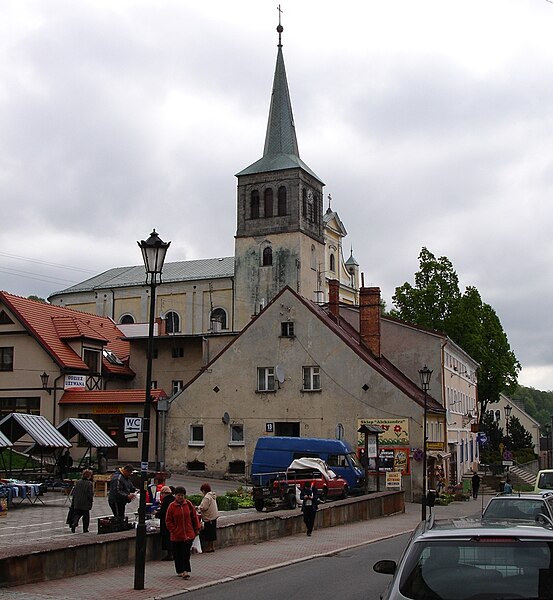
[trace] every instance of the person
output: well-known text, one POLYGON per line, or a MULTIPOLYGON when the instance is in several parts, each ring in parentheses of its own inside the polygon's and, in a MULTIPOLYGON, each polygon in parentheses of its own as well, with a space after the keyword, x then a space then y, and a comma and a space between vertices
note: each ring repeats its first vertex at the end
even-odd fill
POLYGON ((168 486, 163 486, 160 491, 160 507, 156 514, 160 521, 160 525, 161 545, 166 554, 161 560, 166 561, 173 560, 172 545, 171 547, 170 535, 166 525, 166 515, 169 505, 175 500, 175 496, 173 494, 173 490, 168 486))
POLYGON ((190 579, 191 568, 190 559, 192 542, 200 530, 200 521, 195 507, 186 497, 186 489, 180 485, 175 488, 175 499, 168 507, 165 519, 166 525, 170 535, 174 562, 177 575, 185 579, 190 579))
POLYGON ((128 464, 117 470, 113 475, 110 481, 108 497, 108 503, 115 517, 123 519, 125 515, 125 508, 126 504, 132 501, 136 496, 136 489, 132 483, 130 477, 134 469, 132 465, 128 464))
POLYGON ((507 476, 505 483, 503 487, 503 494, 512 494, 513 490, 513 488, 509 477, 507 476))
POLYGON ((70 453, 70 449, 66 449, 64 453, 59 457, 58 464, 59 472, 61 480, 67 479, 70 470, 73 465, 73 460, 70 453))
POLYGON ((217 505, 216 494, 212 491, 209 483, 203 483, 199 489, 204 496, 198 508, 204 527, 201 536, 204 547, 202 552, 214 552, 214 542, 217 538, 217 521, 219 514, 217 505))
POLYGON ((307 481, 301 491, 300 496, 302 503, 301 509, 303 513, 303 519, 307 529, 307 536, 311 536, 314 525, 316 513, 318 506, 318 496, 316 488, 313 487, 311 481, 307 481))
POLYGON ((105 452, 102 450, 98 450, 97 456, 98 468, 98 474, 106 474, 107 472, 107 458, 105 452))
POLYGON ((70 525, 72 533, 74 533, 79 524, 79 520, 82 518, 83 532, 86 533, 89 531, 90 517, 90 511, 92 508, 94 498, 93 481, 93 472, 89 469, 85 469, 82 473, 82 477, 75 485, 72 492, 73 496, 72 502, 73 514, 73 518, 70 525))
POLYGON ((472 493, 473 499, 477 499, 480 485, 480 477, 477 472, 474 472, 474 473, 471 480, 472 482, 472 493))

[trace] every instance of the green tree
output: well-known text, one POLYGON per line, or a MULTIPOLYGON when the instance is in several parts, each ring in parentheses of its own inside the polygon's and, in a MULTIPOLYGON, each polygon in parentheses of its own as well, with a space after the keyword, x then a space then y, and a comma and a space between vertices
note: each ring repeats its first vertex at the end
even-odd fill
POLYGON ((46 299, 43 298, 35 295, 32 295, 28 296, 28 299, 43 303, 47 303, 46 299))
POLYGON ((516 416, 509 417, 509 435, 506 444, 508 448, 515 450, 526 448, 534 449, 534 446, 531 434, 527 431, 516 416))
POLYGON ((436 258, 427 248, 423 248, 419 256, 419 270, 415 275, 415 285, 411 286, 408 282, 397 288, 393 300, 394 308, 390 314, 403 320, 444 332, 480 365, 477 373, 478 379, 478 398, 480 406, 480 422, 491 404, 498 402, 501 393, 509 394, 515 389, 520 365, 510 348, 507 337, 493 308, 482 301, 480 294, 475 287, 469 286, 462 295, 459 290, 458 277, 451 262, 445 257, 436 258))

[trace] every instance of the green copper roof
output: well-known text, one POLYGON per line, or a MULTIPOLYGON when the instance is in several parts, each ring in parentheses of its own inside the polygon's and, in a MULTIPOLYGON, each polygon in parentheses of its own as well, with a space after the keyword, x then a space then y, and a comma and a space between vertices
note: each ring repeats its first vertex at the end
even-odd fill
POLYGON ((281 45, 279 43, 266 136, 263 157, 237 174, 237 176, 254 174, 286 169, 301 168, 322 183, 321 179, 300 159, 290 97, 281 45))

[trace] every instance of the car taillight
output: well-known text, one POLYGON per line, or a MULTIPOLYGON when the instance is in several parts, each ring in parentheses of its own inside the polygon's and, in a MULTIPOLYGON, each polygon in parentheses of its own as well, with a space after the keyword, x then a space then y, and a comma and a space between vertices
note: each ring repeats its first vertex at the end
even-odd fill
POLYGON ((482 536, 478 536, 473 538, 472 537, 472 541, 488 543, 511 543, 521 541, 515 537, 504 537, 482 536))

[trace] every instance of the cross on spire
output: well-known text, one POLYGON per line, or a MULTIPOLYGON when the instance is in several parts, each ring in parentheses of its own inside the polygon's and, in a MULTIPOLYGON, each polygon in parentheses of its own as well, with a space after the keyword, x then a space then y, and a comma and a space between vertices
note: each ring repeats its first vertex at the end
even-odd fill
POLYGON ((279 23, 277 27, 277 31, 279 36, 279 40, 278 47, 281 48, 282 46, 281 39, 281 35, 283 30, 283 26, 281 24, 281 16, 282 12, 280 4, 279 4, 277 8, 279 15, 279 23))

